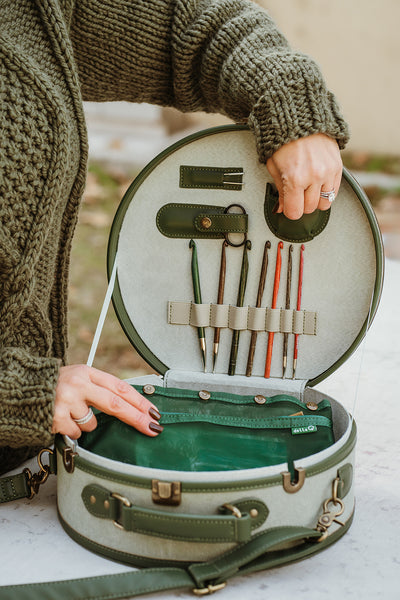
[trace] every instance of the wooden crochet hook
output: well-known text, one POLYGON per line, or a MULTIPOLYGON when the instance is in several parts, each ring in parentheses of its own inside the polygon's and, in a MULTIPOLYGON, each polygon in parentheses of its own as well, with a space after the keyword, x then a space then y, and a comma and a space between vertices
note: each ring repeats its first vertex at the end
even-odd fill
MULTIPOLYGON (((244 243, 243 252, 239 287, 237 299, 237 307, 242 307, 243 306, 248 274, 248 269, 249 265, 248 260, 248 251, 251 250, 251 242, 248 240, 244 243)), ((228 374, 232 376, 235 374, 239 342, 240 330, 236 329, 233 332, 230 357, 228 374)))
MULTIPOLYGON (((298 312, 301 308, 301 304, 302 290, 303 279, 304 257, 304 253, 305 247, 303 243, 301 246, 300 256, 299 275, 298 284, 297 307, 296 307, 298 312)), ((293 372, 292 379, 295 379, 295 374, 297 365, 298 351, 298 342, 299 334, 295 334, 294 344, 293 361, 293 372)))
MULTIPOLYGON (((256 308, 260 308, 264 291, 267 272, 268 264, 268 250, 271 246, 270 240, 265 243, 261 269, 257 296, 256 303, 256 308)), ((248 358, 246 370, 246 376, 251 376, 256 345, 258 332, 252 330, 251 337, 248 358)))
MULTIPOLYGON (((217 304, 223 304, 224 297, 224 293, 226 270, 226 248, 228 245, 227 241, 225 240, 222 245, 219 279, 218 291, 217 300, 217 304)), ((215 367, 219 349, 220 335, 221 327, 216 327, 214 331, 213 354, 213 372, 215 369, 215 367)))
MULTIPOLYGON (((194 294, 194 300, 196 304, 202 304, 202 300, 200 284, 199 268, 198 265, 197 248, 194 240, 190 240, 189 244, 189 248, 192 249, 192 258, 191 265, 192 279, 194 294)), ((203 363, 204 367, 204 371, 206 371, 206 348, 205 327, 197 327, 199 343, 203 363)))
MULTIPOLYGON (((276 308, 277 300, 279 289, 282 259, 281 255, 281 251, 283 247, 283 242, 279 242, 277 250, 277 254, 275 272, 273 292, 272 302, 271 307, 272 309, 276 308)), ((274 332, 269 332, 268 337, 267 351, 264 377, 269 379, 270 375, 271 363, 274 338, 274 332)))
MULTIPOLYGON (((286 284, 286 298, 285 309, 288 310, 290 309, 291 284, 292 280, 292 259, 293 245, 291 244, 289 248, 288 259, 287 279, 286 284)), ((288 344, 288 340, 289 334, 284 332, 283 349, 283 379, 285 379, 287 364, 288 344)))

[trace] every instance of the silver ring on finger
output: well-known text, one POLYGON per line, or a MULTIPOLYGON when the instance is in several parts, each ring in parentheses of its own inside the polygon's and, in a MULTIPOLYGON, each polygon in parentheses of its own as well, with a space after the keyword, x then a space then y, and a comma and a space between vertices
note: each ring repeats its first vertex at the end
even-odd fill
POLYGON ((333 188, 332 190, 327 192, 323 191, 320 192, 320 197, 321 197, 328 200, 331 204, 334 201, 336 196, 335 191, 333 188))
POLYGON ((94 415, 94 414, 91 408, 89 408, 89 410, 87 414, 83 417, 78 419, 73 418, 73 421, 78 425, 82 425, 87 423, 91 420, 94 415))

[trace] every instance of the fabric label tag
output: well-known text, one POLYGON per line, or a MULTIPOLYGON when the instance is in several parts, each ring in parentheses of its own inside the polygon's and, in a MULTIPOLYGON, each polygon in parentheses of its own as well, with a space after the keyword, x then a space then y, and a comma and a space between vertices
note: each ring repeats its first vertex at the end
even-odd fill
POLYGON ((312 433, 317 431, 317 426, 315 425, 308 425, 310 426, 296 427, 292 427, 291 431, 292 435, 303 434, 312 433))

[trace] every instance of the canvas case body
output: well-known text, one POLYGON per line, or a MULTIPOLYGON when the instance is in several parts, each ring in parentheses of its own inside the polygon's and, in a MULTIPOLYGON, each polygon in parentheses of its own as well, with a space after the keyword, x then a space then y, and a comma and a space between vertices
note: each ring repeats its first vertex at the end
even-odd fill
POLYGON ((329 212, 317 212, 292 223, 274 211, 277 195, 266 167, 258 162, 252 133, 242 126, 228 126, 204 131, 180 141, 153 160, 135 179, 121 202, 111 230, 108 257, 109 276, 116 262, 117 278, 113 296, 114 307, 127 337, 157 373, 129 381, 161 410, 164 432, 153 440, 100 413, 98 428, 77 442, 61 436, 57 438, 58 510, 62 526, 75 540, 97 553, 137 566, 180 566, 213 559, 254 542, 270 531, 274 540, 266 550, 268 567, 316 553, 342 536, 350 526, 354 510, 353 484, 356 424, 342 404, 314 387, 343 364, 361 342, 376 311, 382 286, 383 272, 382 242, 376 220, 365 194, 351 176, 345 171, 340 191, 329 212), (194 302, 190 240, 195 239, 202 300, 194 302), (256 303, 265 241, 270 241, 268 266, 262 302, 256 303), (222 244, 226 241, 226 272, 223 302, 217 302, 222 244), (279 291, 274 309, 272 300, 279 243, 282 261, 279 291), (238 303, 245 243, 249 242, 246 287, 238 303), (258 332, 251 376, 245 376, 252 332, 258 332), (268 338, 272 332, 274 339, 269 378, 264 376, 268 338), (203 326, 207 344, 206 373, 203 364, 198 335, 203 326), (213 371, 213 338, 216 326, 220 327, 219 353, 213 371), (230 374, 232 337, 238 338, 234 374, 230 374), (301 307, 297 304, 302 244, 303 258, 301 307), (283 355, 286 336, 288 365, 283 379, 283 355), (290 251, 292 278, 288 299, 287 285, 290 251), (292 362, 297 338, 298 352, 296 371, 292 362))

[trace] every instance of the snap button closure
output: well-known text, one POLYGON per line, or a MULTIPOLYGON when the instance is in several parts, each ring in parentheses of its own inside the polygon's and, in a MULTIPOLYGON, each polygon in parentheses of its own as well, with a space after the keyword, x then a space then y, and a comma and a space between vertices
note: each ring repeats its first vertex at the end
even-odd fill
POLYGON ((313 411, 318 410, 318 404, 310 401, 306 403, 306 406, 308 409, 313 411))
POLYGON ((257 518, 259 514, 258 510, 254 508, 250 510, 250 514, 249 512, 251 518, 257 518))
POLYGON ((266 403, 266 398, 264 396, 260 395, 256 395, 254 398, 254 400, 256 403, 261 405, 266 403))
POLYGON ((198 396, 199 394, 200 399, 205 400, 209 400, 211 396, 211 393, 205 390, 200 390, 198 396))
POLYGON ((211 219, 208 217, 203 217, 201 220, 201 225, 204 229, 208 229, 211 227, 212 223, 211 219))
POLYGON ((150 384, 145 384, 147 385, 144 385, 142 389, 143 389, 143 393, 144 393, 147 395, 153 395, 155 392, 155 386, 150 384))

